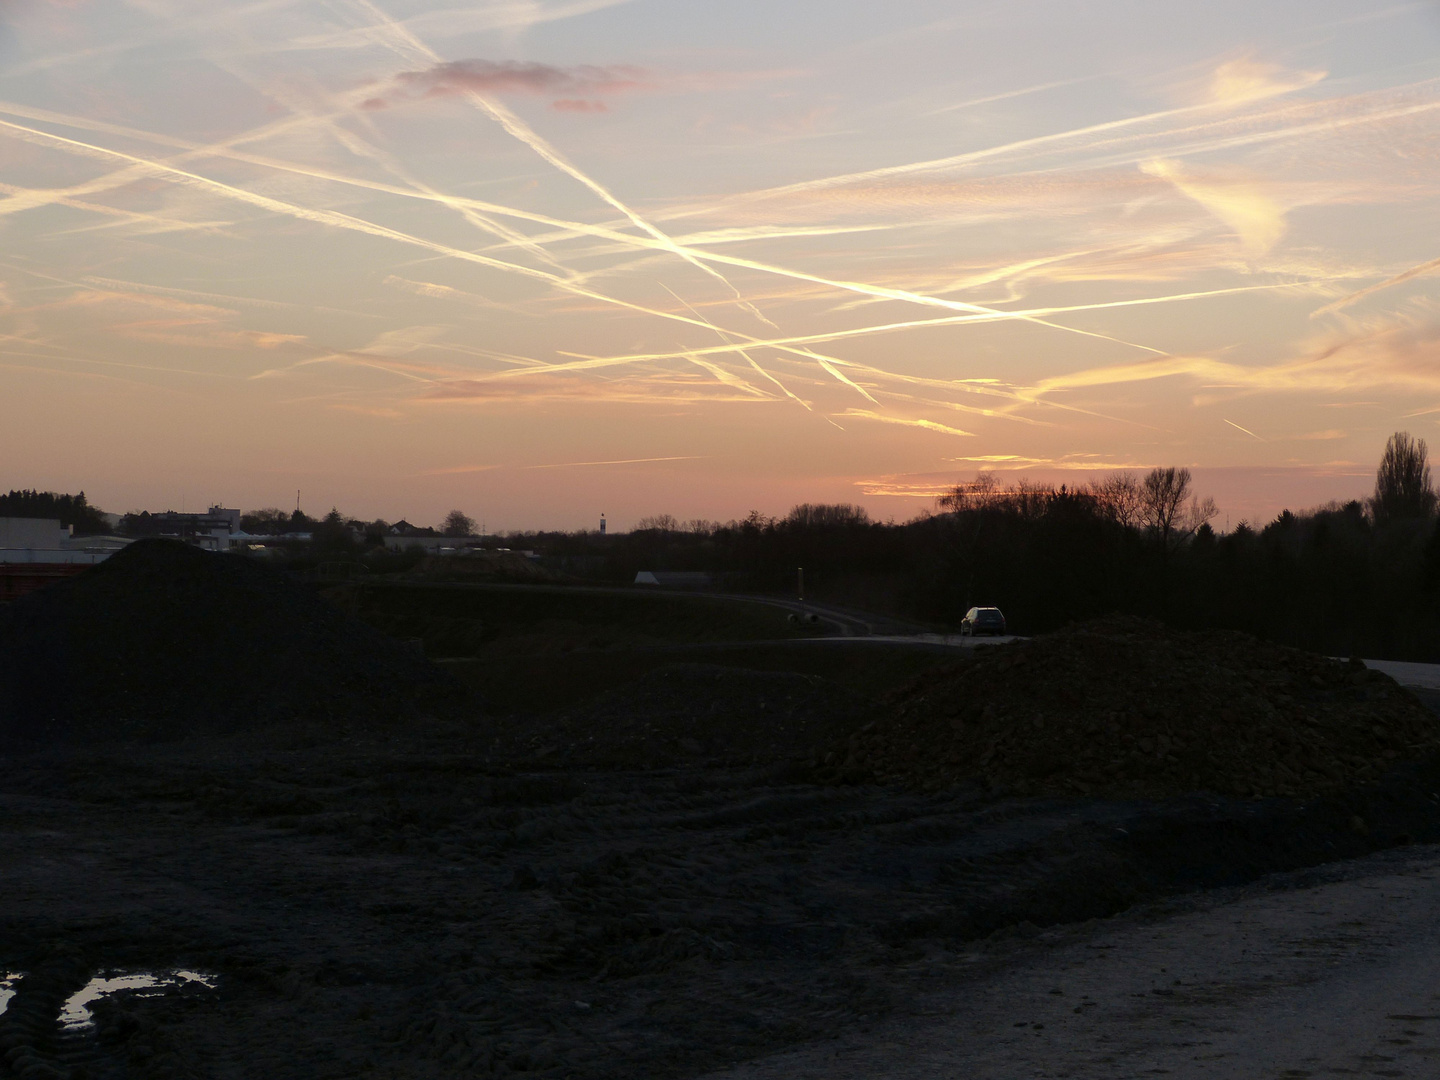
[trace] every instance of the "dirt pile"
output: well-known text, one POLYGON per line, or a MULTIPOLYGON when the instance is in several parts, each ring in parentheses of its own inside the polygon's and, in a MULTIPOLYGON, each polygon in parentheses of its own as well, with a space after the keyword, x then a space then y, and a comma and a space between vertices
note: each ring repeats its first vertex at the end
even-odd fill
POLYGON ((1228 632, 1186 633, 1137 619, 1114 618, 1090 622, 1038 639, 975 650, 974 658, 920 677, 888 700, 886 718, 862 729, 831 756, 828 763, 841 772, 937 788, 971 777, 1019 794, 1077 794, 1165 796, 1204 790, 1241 797, 1318 795, 1374 780, 1398 760, 1421 758, 1440 751, 1440 721, 1388 677, 1355 661, 1341 662, 1228 632))
POLYGON ((494 746, 498 756, 579 765, 639 769, 711 762, 782 762, 788 759, 808 759, 846 737, 873 715, 874 701, 816 675, 678 662, 656 669, 561 718, 514 719, 494 746))
POLYGON ((233 733, 283 722, 317 721, 339 730, 358 731, 386 727, 421 714, 452 712, 467 704, 465 688, 414 650, 364 625, 276 571, 239 557, 206 553, 175 541, 142 539, 78 578, 31 595, 0 613, 0 747, 11 748, 70 739, 165 739, 193 733, 233 733))

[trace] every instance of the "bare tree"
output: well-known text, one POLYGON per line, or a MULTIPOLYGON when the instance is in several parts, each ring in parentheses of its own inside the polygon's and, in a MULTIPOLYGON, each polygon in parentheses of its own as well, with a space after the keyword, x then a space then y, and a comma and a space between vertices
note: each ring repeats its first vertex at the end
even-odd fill
POLYGON ((1182 518, 1183 530, 1178 534, 1181 539, 1189 537, 1195 534, 1219 514, 1218 506, 1212 497, 1207 496, 1203 498, 1193 497, 1182 518))
POLYGON ((992 500, 999 488, 993 473, 986 471, 980 471, 974 481, 960 483, 936 500, 943 510, 958 512, 983 506, 992 500))
POLYGON ((680 532, 680 524, 673 515, 667 514, 660 514, 641 518, 636 525, 636 531, 680 532))
POLYGON ((1431 483, 1427 444, 1424 439, 1416 439, 1406 432, 1396 432, 1388 440, 1376 477, 1375 493, 1371 501, 1371 511, 1378 525, 1392 520, 1426 518, 1435 511, 1437 497, 1431 483))
POLYGON ((1117 472, 1100 481, 1089 484, 1089 492, 1107 517, 1121 525, 1129 528, 1138 527, 1142 522, 1142 493, 1140 481, 1131 472, 1117 472))
POLYGON ((862 506, 847 504, 816 504, 804 503, 793 507, 785 520, 787 525, 797 528, 837 528, 863 526, 871 523, 868 513, 862 506))
POLYGON ((473 535, 476 525, 475 520, 456 508, 448 514, 442 523, 441 530, 445 537, 464 537, 473 535))
POLYGON ((1187 468, 1157 467, 1147 474, 1140 487, 1140 517, 1143 524, 1168 548, 1187 498, 1190 494, 1191 474, 1187 468))
POLYGON ((1139 520, 1161 543, 1166 551, 1177 547, 1202 526, 1218 514, 1218 508, 1213 498, 1207 496, 1202 499, 1191 495, 1191 472, 1186 468, 1157 468, 1150 471, 1139 486, 1139 520))

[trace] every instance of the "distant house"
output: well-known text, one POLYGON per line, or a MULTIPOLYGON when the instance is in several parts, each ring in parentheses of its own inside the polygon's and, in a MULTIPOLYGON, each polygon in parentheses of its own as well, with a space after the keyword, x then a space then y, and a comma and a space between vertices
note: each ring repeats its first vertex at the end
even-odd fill
POLYGON ((689 588, 696 589, 710 587, 713 582, 710 574, 704 572, 682 571, 639 571, 634 580, 634 584, 675 588, 689 588))
POLYGON ((407 538, 438 537, 442 534, 432 527, 416 526, 403 519, 389 526, 388 530, 389 536, 407 538))

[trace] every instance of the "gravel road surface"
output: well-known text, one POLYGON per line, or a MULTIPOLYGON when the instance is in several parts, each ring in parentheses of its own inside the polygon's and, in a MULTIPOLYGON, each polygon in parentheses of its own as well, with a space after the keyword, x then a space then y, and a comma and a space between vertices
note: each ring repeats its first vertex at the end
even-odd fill
POLYGON ((1013 949, 974 953, 975 977, 919 1002, 913 1014, 802 1052, 779 1055, 719 1074, 729 1077, 846 1080, 926 1080, 943 1077, 1172 1078, 1435 1077, 1440 1071, 1440 847, 1425 845, 1373 856, 1299 875, 1277 875, 1242 890, 1227 890, 1074 928, 1048 931, 1013 949))

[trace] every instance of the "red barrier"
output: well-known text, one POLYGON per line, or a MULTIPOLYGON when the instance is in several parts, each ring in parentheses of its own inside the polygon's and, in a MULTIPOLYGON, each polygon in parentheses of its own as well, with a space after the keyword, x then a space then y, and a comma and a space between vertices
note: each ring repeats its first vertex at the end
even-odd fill
POLYGON ((0 603, 7 602, 61 580, 75 576, 89 568, 86 564, 44 563, 0 563, 0 603))

